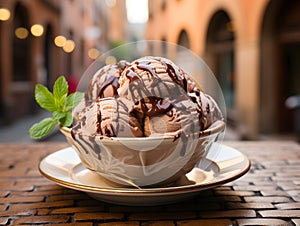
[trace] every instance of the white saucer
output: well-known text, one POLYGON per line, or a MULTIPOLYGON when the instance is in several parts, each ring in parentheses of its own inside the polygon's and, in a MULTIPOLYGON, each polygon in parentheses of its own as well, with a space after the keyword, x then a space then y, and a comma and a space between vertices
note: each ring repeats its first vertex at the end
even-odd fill
MULTIPOLYGON (((120 187, 109 182, 96 173, 89 170, 83 166, 74 149, 70 147, 58 151, 47 156, 40 162, 39 169, 42 175, 60 185, 69 188, 85 192, 94 198, 103 201, 118 204, 127 205, 146 206, 166 204, 181 201, 195 196, 199 191, 219 186, 236 179, 245 174, 250 168, 250 162, 246 156, 237 150, 226 145, 218 144, 220 149, 217 156, 208 160, 212 164, 206 164, 205 170, 202 166, 197 166, 173 185, 168 187, 146 188, 141 189, 120 187)), ((213 145, 212 148, 217 148, 217 145, 213 145)))

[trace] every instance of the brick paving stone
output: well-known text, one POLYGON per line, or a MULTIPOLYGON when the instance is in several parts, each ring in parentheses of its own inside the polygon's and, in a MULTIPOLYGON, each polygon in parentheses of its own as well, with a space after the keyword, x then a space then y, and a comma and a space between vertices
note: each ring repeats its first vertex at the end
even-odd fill
POLYGON ((275 190, 275 189, 273 190, 261 190, 260 193, 264 196, 289 196, 289 194, 285 191, 279 190, 275 190))
POLYGON ((27 217, 19 218, 13 221, 14 226, 15 225, 28 224, 33 224, 33 223, 37 224, 50 223, 48 224, 55 223, 65 223, 69 220, 69 216, 53 216, 49 215, 51 216, 31 216, 27 217))
POLYGON ((286 174, 283 176, 276 176, 272 177, 272 180, 276 182, 285 181, 295 181, 299 180, 299 177, 293 177, 292 175, 286 174))
POLYGON ((74 202, 73 200, 67 200, 69 201, 64 201, 46 202, 42 202, 36 203, 30 204, 32 203, 13 204, 10 205, 10 209, 12 210, 29 209, 47 208, 54 207, 62 207, 73 206, 74 202))
MULTIPOLYGON (((98 226, 140 226, 140 223, 136 221, 131 222, 129 221, 127 222, 111 222, 103 223, 99 223, 98 226)), ((167 224, 163 224, 167 226, 169 225, 167 224)))
POLYGON ((289 202, 290 200, 291 199, 287 197, 283 197, 279 196, 280 197, 274 196, 262 197, 256 196, 252 196, 254 197, 244 197, 245 201, 248 202, 252 202, 261 203, 259 202, 266 203, 278 203, 289 202))
POLYGON ((49 215, 51 213, 51 209, 49 208, 50 209, 46 208, 41 208, 40 210, 39 208, 36 215, 49 215))
POLYGON ((286 182, 279 182, 277 183, 279 187, 285 191, 294 190, 300 190, 300 185, 297 185, 292 182, 293 181, 288 181, 286 182))
POLYGON ((295 217, 296 218, 300 216, 300 210, 292 210, 288 209, 290 210, 267 210, 259 211, 259 214, 264 217, 268 217, 275 218, 275 217, 280 218, 291 218, 295 217))
MULTIPOLYGON (((9 179, 1 179, 0 182, 0 188, 7 186, 13 186, 13 185, 15 182, 13 180, 9 179)), ((2 191, 0 192, 4 192, 6 191, 2 191)))
POLYGON ((74 216, 74 220, 77 221, 95 220, 123 220, 125 216, 124 215, 123 213, 114 213, 98 212, 95 212, 91 213, 75 213, 74 216))
POLYGON ((233 186, 234 190, 241 191, 254 191, 269 190, 273 190, 278 188, 278 186, 277 185, 271 186, 265 186, 253 185, 249 185, 247 186, 233 186))
POLYGON ((133 213, 128 215, 128 219, 131 220, 141 220, 141 221, 145 220, 149 221, 160 220, 169 220, 188 219, 195 219, 197 215, 196 216, 196 212, 180 212, 177 214, 173 212, 162 212, 160 213, 133 213))
POLYGON ((140 226, 175 226, 175 223, 172 221, 149 221, 145 222, 141 222, 140 226))
POLYGON ((51 212, 48 213, 53 214, 62 214, 79 213, 88 213, 98 211, 104 211, 104 207, 100 206, 98 207, 75 207, 61 208, 57 208, 49 211, 51 212))
POLYGON ((232 221, 228 219, 218 219, 216 220, 195 220, 181 221, 177 221, 176 224, 178 226, 210 226, 208 225, 217 226, 227 226, 232 225, 232 221))
POLYGON ((297 202, 300 202, 300 195, 298 196, 293 196, 292 199, 297 202))
POLYGON ((297 168, 299 169, 294 169, 288 168, 290 169, 283 170, 283 172, 279 172, 275 173, 275 176, 278 177, 286 177, 284 176, 288 175, 292 177, 295 177, 297 181, 298 180, 300 179, 299 177, 300 173, 300 167, 297 168))
POLYGON ((288 194, 292 196, 296 196, 300 195, 300 190, 290 190, 286 192, 288 193, 288 194))
POLYGON ((44 199, 44 197, 42 196, 26 197, 18 196, 14 196, 12 197, 0 198, 0 203, 29 203, 42 202, 44 199))
POLYGON ((51 226, 92 226, 94 225, 93 222, 75 222, 71 223, 65 223, 55 224, 51 224, 51 226))
POLYGON ((30 191, 29 192, 27 191, 23 192, 25 191, 15 191, 14 190, 13 195, 18 196, 27 196, 25 197, 32 196, 49 196, 63 194, 65 193, 65 190, 61 189, 57 190, 54 190, 40 191, 35 190, 34 192, 30 191))
POLYGON ((0 190, 3 191, 32 191, 34 188, 35 187, 31 184, 26 183, 22 184, 20 183, 17 185, 4 185, 0 186, 0 190))
POLYGON ((256 212, 253 210, 225 210, 221 211, 214 211, 204 212, 200 212, 199 215, 202 218, 233 218, 250 217, 254 217, 256 216, 256 212))
POLYGON ((273 209, 276 207, 273 204, 269 203, 262 203, 264 202, 258 203, 237 203, 227 202, 229 203, 225 203, 226 208, 229 209, 256 209, 254 210, 263 209, 273 209))
POLYGON ((264 181, 256 181, 254 180, 250 183, 253 183, 253 185, 258 186, 269 186, 267 187, 274 186, 276 188, 278 188, 278 184, 277 186, 276 182, 264 181))
POLYGON ((275 204, 275 207, 279 209, 300 209, 300 202, 293 202, 295 203, 291 202, 293 203, 285 203, 275 204))
POLYGON ((261 218, 257 219, 238 219, 237 222, 239 226, 250 226, 257 225, 257 226, 261 225, 266 226, 264 225, 281 226, 287 226, 291 225, 287 221, 279 219, 266 219, 261 218))
POLYGON ((36 214, 37 210, 19 209, 21 210, 9 210, 1 212, 0 211, 0 216, 3 217, 21 216, 31 216, 36 214))

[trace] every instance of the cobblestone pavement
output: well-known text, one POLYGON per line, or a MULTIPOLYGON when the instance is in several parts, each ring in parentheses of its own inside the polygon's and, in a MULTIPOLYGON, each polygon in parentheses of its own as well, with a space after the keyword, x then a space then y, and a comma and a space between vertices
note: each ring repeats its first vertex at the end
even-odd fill
POLYGON ((62 226, 81 225, 99 225, 142 226, 169 226, 234 225, 300 225, 300 147, 298 143, 288 141, 278 142, 273 141, 251 142, 231 142, 225 143, 236 148, 247 155, 253 163, 250 172, 241 178, 216 188, 200 192, 196 198, 175 204, 147 207, 122 206, 110 204, 94 200, 84 193, 61 187, 42 177, 38 171, 38 164, 41 159, 52 152, 67 146, 67 143, 50 143, 44 142, 18 145, 9 143, 0 144, 0 225, 58 225, 62 226))

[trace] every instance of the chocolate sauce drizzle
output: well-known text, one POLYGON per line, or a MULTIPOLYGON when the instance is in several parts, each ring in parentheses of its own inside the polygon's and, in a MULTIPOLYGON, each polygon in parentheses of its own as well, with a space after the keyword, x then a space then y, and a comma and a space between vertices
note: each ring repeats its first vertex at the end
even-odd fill
POLYGON ((118 94, 117 91, 117 90, 119 87, 119 82, 118 84, 119 79, 120 78, 113 75, 112 75, 107 78, 107 79, 100 88, 100 90, 98 96, 98 97, 103 98, 104 96, 104 91, 107 87, 111 85, 113 89, 113 94, 114 96, 118 94))
MULTIPOLYGON (((161 97, 154 96, 147 88, 143 80, 139 74, 135 72, 134 67, 132 66, 127 69, 125 75, 130 81, 130 86, 129 88, 135 103, 137 104, 140 100, 142 112, 151 117, 169 112, 173 108, 173 104, 165 98, 161 97)), ((144 59, 139 61, 135 61, 136 67, 139 69, 149 72, 152 77, 150 78, 153 80, 152 87, 157 89, 160 94, 162 93, 160 89, 159 85, 164 85, 170 94, 174 93, 161 79, 157 74, 154 66, 151 65, 151 61, 144 59)), ((187 89, 187 83, 183 77, 178 70, 176 70, 171 64, 165 63, 157 58, 158 59, 154 58, 166 67, 166 71, 173 82, 177 84, 185 90, 187 89)), ((169 95, 168 99, 173 99, 172 94, 171 97, 169 95)))

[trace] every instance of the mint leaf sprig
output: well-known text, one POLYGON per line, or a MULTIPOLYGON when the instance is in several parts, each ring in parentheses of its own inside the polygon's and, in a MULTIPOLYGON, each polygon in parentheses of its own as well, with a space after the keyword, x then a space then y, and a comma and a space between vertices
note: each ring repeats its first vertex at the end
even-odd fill
POLYGON ((73 118, 70 111, 79 104, 85 93, 77 92, 68 95, 68 91, 69 87, 67 82, 64 76, 60 76, 56 81, 53 87, 53 94, 48 89, 48 88, 41 84, 37 84, 35 88, 35 99, 39 106, 44 109, 52 113, 52 117, 48 117, 33 125, 29 130, 30 137, 34 139, 40 139, 50 133, 54 129, 57 124, 67 127, 71 126, 73 122, 73 118))

